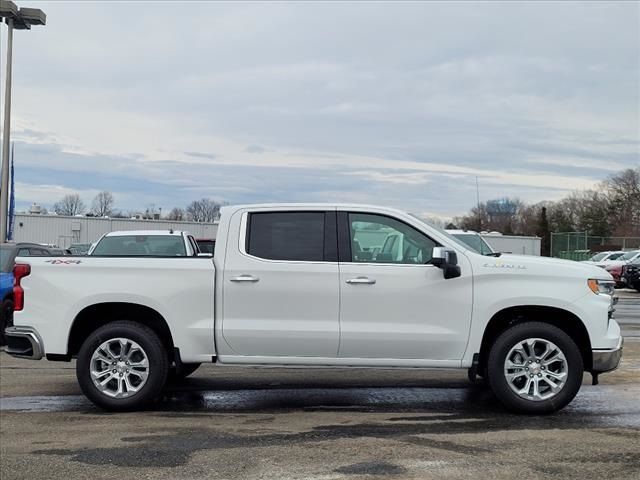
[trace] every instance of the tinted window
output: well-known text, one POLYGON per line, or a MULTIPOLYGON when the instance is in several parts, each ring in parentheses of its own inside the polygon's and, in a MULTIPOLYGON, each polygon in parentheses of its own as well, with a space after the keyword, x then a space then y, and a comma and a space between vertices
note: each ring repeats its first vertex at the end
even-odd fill
POLYGON ((0 248, 0 263, 1 271, 6 273, 7 272, 11 272, 13 269, 14 261, 16 253, 16 249, 10 246, 6 245, 2 245, 0 248))
POLYGON ((173 257, 186 256, 186 249, 181 235, 125 235, 121 236, 111 236, 103 237, 90 255, 97 256, 156 256, 173 257))
POLYGON ((215 244, 215 240, 197 240, 197 244, 200 252, 203 253, 207 253, 214 254, 215 244))
POLYGON ((362 214, 349 214, 349 221, 351 236, 352 262, 415 264, 425 264, 431 260, 435 242, 411 226, 392 218, 380 215, 362 214))
POLYGON ((264 213, 253 213, 249 215, 247 252, 254 256, 267 259, 301 261, 322 261, 324 257, 324 232, 325 216, 324 212, 268 212, 264 213))
POLYGON ((18 252, 17 256, 30 256, 30 252, 28 248, 22 248, 18 250, 18 252))

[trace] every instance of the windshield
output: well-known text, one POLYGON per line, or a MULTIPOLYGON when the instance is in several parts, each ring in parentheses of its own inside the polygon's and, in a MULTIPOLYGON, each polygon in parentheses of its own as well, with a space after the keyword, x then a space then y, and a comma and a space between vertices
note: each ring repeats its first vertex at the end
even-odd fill
POLYGON ((466 233, 462 234, 454 233, 451 235, 459 239, 475 251, 483 255, 490 254, 494 252, 489 245, 485 242, 479 234, 473 233, 466 233))
POLYGON ((632 259, 637 255, 640 253, 639 251, 630 251, 619 257, 619 260, 623 260, 627 261, 632 259))
POLYGON ((1 272, 5 273, 13 271, 13 265, 15 258, 15 248, 10 245, 0 245, 0 264, 1 272))
POLYGON ((182 257, 186 256, 186 251, 182 236, 178 235, 120 235, 116 236, 107 236, 102 238, 90 254, 93 256, 147 256, 170 257, 182 257))
POLYGON ((602 252, 591 257, 590 260, 596 262, 601 260, 605 258, 608 254, 609 253, 603 252, 602 252))

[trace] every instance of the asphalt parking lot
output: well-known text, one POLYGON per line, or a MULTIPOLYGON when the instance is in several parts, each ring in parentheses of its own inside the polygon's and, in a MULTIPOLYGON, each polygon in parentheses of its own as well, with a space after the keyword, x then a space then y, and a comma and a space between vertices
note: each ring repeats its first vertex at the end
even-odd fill
POLYGON ((20 361, 0 353, 0 475, 1 479, 140 478, 280 479, 443 478, 593 478, 638 479, 640 475, 640 294, 623 290, 616 314, 626 338, 624 359, 619 371, 602 376, 600 386, 591 386, 588 374, 577 398, 561 412, 547 416, 524 416, 505 413, 486 386, 469 384, 464 371, 430 371, 246 369, 202 367, 190 379, 168 387, 163 399, 147 412, 108 414, 92 406, 78 391, 73 364, 20 361))

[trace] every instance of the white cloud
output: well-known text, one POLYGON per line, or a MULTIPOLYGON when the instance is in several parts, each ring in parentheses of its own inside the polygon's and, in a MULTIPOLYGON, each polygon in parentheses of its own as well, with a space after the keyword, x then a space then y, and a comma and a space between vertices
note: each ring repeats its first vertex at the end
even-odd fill
POLYGON ((24 202, 35 203, 41 205, 50 205, 61 199, 65 195, 77 193, 80 194, 84 201, 93 199, 100 190, 94 189, 89 189, 79 190, 75 188, 70 188, 63 185, 47 184, 29 184, 21 182, 15 182, 16 193, 16 202, 24 202))

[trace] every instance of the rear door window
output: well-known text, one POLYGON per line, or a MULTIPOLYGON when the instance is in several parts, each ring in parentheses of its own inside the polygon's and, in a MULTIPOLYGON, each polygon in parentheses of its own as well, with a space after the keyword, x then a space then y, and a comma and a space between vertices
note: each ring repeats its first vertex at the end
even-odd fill
POLYGON ((325 257, 325 212, 263 212, 249 214, 246 250, 251 255, 261 258, 273 260, 306 261, 323 261, 325 257))

